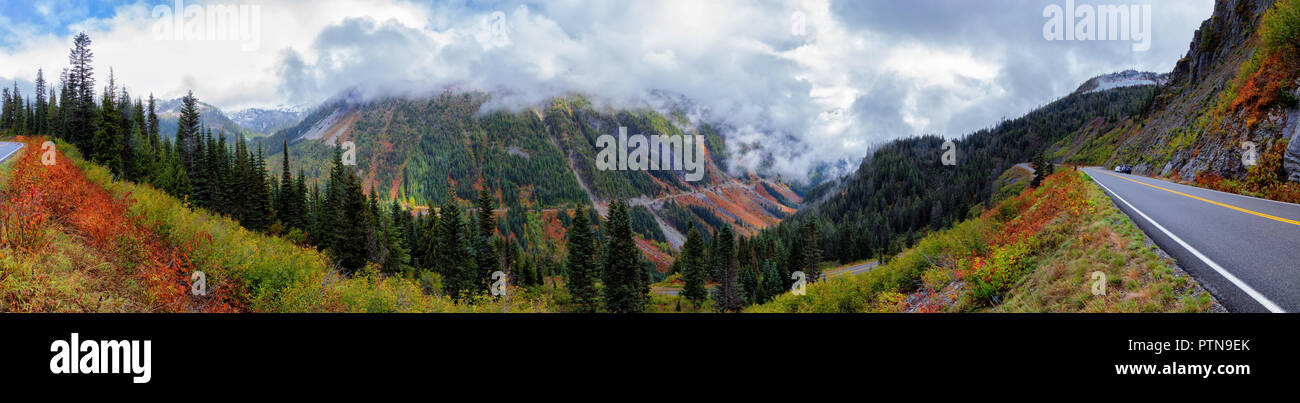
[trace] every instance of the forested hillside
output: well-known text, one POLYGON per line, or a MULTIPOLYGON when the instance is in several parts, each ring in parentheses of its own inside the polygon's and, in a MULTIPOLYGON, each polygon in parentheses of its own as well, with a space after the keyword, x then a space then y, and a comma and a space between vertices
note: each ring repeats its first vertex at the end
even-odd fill
POLYGON ((806 222, 817 222, 816 235, 821 239, 826 260, 847 262, 895 254, 913 243, 927 232, 943 228, 969 215, 974 207, 988 204, 994 195, 994 179, 1013 165, 1031 160, 1049 145, 1078 131, 1114 125, 1128 116, 1142 113, 1155 89, 1150 85, 1071 95, 1015 119, 1002 122, 994 128, 979 131, 954 141, 956 163, 948 167, 941 162, 944 139, 934 136, 917 137, 890 142, 878 148, 836 192, 825 201, 771 230, 770 235, 789 240, 806 222))
MULTIPOLYGON (((344 93, 308 114, 301 123, 263 140, 273 174, 286 154, 302 170, 308 184, 318 183, 328 175, 334 152, 346 141, 355 145, 356 167, 365 191, 385 200, 396 200, 405 209, 421 212, 445 202, 452 191, 459 199, 473 199, 483 188, 490 192, 502 222, 500 232, 534 256, 563 250, 564 229, 572 209, 580 205, 593 206, 603 217, 611 200, 628 200, 633 228, 645 253, 663 257, 682 244, 689 224, 712 232, 728 224, 747 234, 777 223, 795 211, 802 199, 786 185, 774 179, 751 175, 731 177, 724 168, 727 157, 723 135, 711 124, 690 122, 682 110, 664 114, 651 109, 629 110, 599 109, 577 94, 555 99, 546 104, 517 111, 485 108, 492 95, 478 92, 446 92, 426 98, 387 98, 363 101, 352 93, 344 93), (685 181, 685 172, 666 170, 632 171, 605 171, 595 168, 597 136, 616 135, 621 125, 630 134, 703 135, 708 158, 703 181, 685 181)), ((668 259, 654 259, 661 271, 668 269, 668 259)))

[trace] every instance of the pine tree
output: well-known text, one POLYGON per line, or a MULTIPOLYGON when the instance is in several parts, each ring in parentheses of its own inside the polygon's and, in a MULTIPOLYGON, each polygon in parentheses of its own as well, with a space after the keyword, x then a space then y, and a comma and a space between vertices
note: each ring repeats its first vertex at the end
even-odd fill
POLYGON ((93 146, 89 149, 92 160, 108 167, 115 176, 122 175, 121 142, 120 138, 123 128, 116 102, 114 98, 116 90, 114 78, 110 72, 109 83, 102 96, 99 118, 93 136, 93 146))
MULTIPOLYGON (((379 261, 383 272, 396 275, 408 275, 407 271, 410 260, 410 252, 404 245, 403 237, 401 229, 392 218, 403 213, 395 200, 390 206, 387 217, 378 208, 374 209, 379 213, 374 216, 374 221, 380 240, 383 244, 384 254, 379 261)), ((373 202, 378 203, 378 197, 374 197, 373 202)), ((294 187, 291 182, 290 187, 294 187)))
POLYGON ((567 285, 574 302, 581 312, 595 312, 598 308, 598 298, 595 286, 595 281, 598 275, 595 258, 595 246, 592 239, 591 224, 582 205, 579 205, 567 233, 568 237, 568 263, 567 270, 569 274, 567 285))
POLYGON ((46 126, 48 109, 46 97, 46 83, 42 69, 38 69, 35 84, 35 104, 34 123, 32 133, 45 134, 49 131, 46 126))
POLYGON ((691 302, 697 311, 708 296, 705 284, 708 275, 706 265, 705 246, 698 229, 697 230, 692 222, 689 226, 686 242, 682 245, 683 276, 684 286, 681 292, 682 297, 691 302))
POLYGON ((337 208, 337 213, 334 217, 334 240, 332 250, 339 261, 342 271, 346 274, 350 274, 364 267, 369 260, 368 237, 372 226, 370 222, 371 212, 370 206, 359 180, 353 171, 345 170, 339 183, 332 183, 331 187, 338 185, 339 196, 337 208))
POLYGON ((756 269, 749 266, 739 266, 739 270, 737 292, 741 306, 756 303, 761 297, 761 292, 759 284, 760 279, 756 269))
POLYGON ((148 101, 147 128, 145 133, 149 139, 151 147, 155 149, 160 149, 159 143, 160 137, 158 123, 158 118, 156 112, 155 100, 151 92, 148 101))
POLYGON ((784 293, 785 287, 784 283, 785 279, 777 263, 772 260, 766 260, 763 265, 762 280, 762 295, 758 303, 763 303, 775 297, 784 293))
POLYGON ((299 196, 295 196, 296 188, 292 175, 289 154, 286 139, 284 142, 281 178, 279 184, 279 190, 276 194, 275 203, 275 210, 277 217, 283 224, 286 228, 301 228, 299 207, 297 203, 299 196))
POLYGON ((419 221, 419 240, 416 247, 413 248, 414 260, 414 264, 422 270, 437 270, 438 260, 437 262, 438 245, 440 230, 438 214, 429 213, 422 216, 419 221))
POLYGON ((340 147, 335 147, 332 167, 326 187, 321 191, 320 200, 320 207, 315 227, 311 233, 315 234, 313 243, 324 249, 333 248, 336 228, 334 224, 339 213, 338 207, 342 201, 342 189, 343 177, 347 171, 342 162, 341 151, 340 147))
MULTIPOLYGON (((180 151, 186 170, 192 174, 200 172, 200 167, 202 155, 199 150, 203 145, 204 139, 201 138, 200 115, 198 108, 198 100, 190 90, 182 100, 182 104, 179 115, 175 142, 180 151)), ((199 181, 195 181, 196 186, 199 181)))
POLYGON ((445 294, 455 299, 471 298, 474 287, 474 273, 476 269, 476 265, 468 238, 472 236, 461 217, 461 211, 456 201, 454 189, 448 188, 448 198, 439 210, 437 252, 435 257, 438 271, 442 274, 442 281, 445 294))
POLYGON ((729 225, 723 225, 715 238, 713 254, 719 283, 714 299, 717 305, 718 310, 724 312, 738 311, 741 307, 741 302, 737 285, 738 274, 735 250, 735 242, 734 235, 729 225))
POLYGON ((73 144, 89 155, 93 155, 90 145, 94 130, 95 115, 93 114, 94 104, 93 52, 89 48, 92 40, 83 31, 74 38, 74 46, 69 55, 68 87, 69 93, 63 97, 69 107, 67 125, 65 133, 73 144))
POLYGON ((492 241, 497 224, 494 212, 494 205, 490 194, 485 186, 480 189, 477 206, 478 210, 477 225, 477 231, 474 242, 475 246, 476 265, 479 271, 475 276, 476 293, 486 291, 492 273, 497 270, 500 264, 499 257, 492 241))
POLYGON ((1030 186, 1035 189, 1040 186, 1043 181, 1049 176, 1054 173, 1054 165, 1048 160, 1046 156, 1039 154, 1032 158, 1031 163, 1035 171, 1030 186))
POLYGON ((814 214, 810 219, 806 220, 802 229, 802 235, 805 241, 806 253, 804 254, 806 259, 804 265, 807 278, 811 281, 816 281, 820 276, 820 265, 822 258, 822 252, 820 239, 819 220, 814 214))
POLYGON ((639 250, 634 242, 631 231, 627 204, 620 199, 611 203, 609 217, 607 222, 608 232, 608 239, 603 266, 604 300, 607 310, 616 313, 631 313, 642 312, 645 308, 648 291, 648 286, 639 250))
MULTIPOLYGON (((245 205, 243 208, 244 226, 256 231, 265 231, 270 225, 271 211, 271 204, 268 177, 266 173, 263 151, 259 143, 256 156, 250 155, 251 165, 246 181, 248 194, 245 205)), ((355 183, 356 192, 360 193, 360 183, 355 183)), ((352 181, 356 182, 355 175, 352 181)))

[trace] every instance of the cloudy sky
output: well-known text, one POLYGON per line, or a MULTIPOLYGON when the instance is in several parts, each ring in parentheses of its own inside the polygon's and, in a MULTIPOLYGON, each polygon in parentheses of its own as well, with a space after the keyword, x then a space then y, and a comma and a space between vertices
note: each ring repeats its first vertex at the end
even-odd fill
MULTIPOLYGON (((110 67, 132 94, 172 98, 192 89, 200 99, 230 111, 251 107, 313 104, 351 87, 367 97, 425 94, 447 88, 490 90, 497 94, 502 108, 533 104, 555 95, 579 91, 612 106, 644 105, 649 91, 660 90, 688 96, 737 129, 731 140, 758 146, 779 171, 797 177, 814 162, 861 158, 870 144, 919 133, 956 137, 1020 114, 1065 95, 1091 76, 1128 69, 1168 72, 1185 52, 1197 26, 1212 13, 1213 0, 1172 0, 1076 1, 1077 5, 1120 4, 1151 5, 1151 49, 1135 52, 1132 41, 1050 41, 1044 38, 1045 7, 1067 0, 873 0, 743 1, 721 0, 462 1, 342 0, 288 1, 185 1, 188 10, 211 12, 219 5, 256 5, 247 40, 184 39, 184 27, 197 19, 181 19, 180 37, 157 17, 175 14, 176 1, 0 0, 0 79, 28 89, 39 67, 53 80, 66 65, 72 35, 85 30, 92 38, 98 84, 104 85, 110 67)), ((757 154, 737 156, 744 165, 763 159, 757 154)))

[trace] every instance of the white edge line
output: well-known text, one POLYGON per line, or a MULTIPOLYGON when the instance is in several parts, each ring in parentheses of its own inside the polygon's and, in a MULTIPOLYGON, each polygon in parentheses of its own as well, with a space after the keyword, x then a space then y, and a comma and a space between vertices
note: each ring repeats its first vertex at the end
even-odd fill
POLYGON ((24 148, 24 144, 22 143, 14 143, 19 145, 18 146, 17 148, 16 148, 8 154, 2 157, 0 157, 0 162, 1 162, 5 160, 23 148, 24 148))
POLYGON ((1247 294, 1271 312, 1276 313, 1286 313, 1283 309, 1241 280, 1191 246, 1174 234, 1145 214, 1116 193, 1094 178, 1093 182, 1096 183, 1117 199, 1126 205, 1180 245, 1247 294))

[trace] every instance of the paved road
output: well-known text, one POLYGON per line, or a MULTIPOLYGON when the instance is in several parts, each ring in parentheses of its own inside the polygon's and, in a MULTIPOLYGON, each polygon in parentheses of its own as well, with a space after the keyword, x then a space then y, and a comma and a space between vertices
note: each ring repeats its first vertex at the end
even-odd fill
POLYGON ((838 268, 830 270, 821 274, 821 278, 831 278, 843 275, 854 275, 874 268, 879 265, 878 261, 871 261, 844 268, 838 268))
POLYGON ((4 162, 9 157, 16 154, 16 152, 24 146, 23 143, 9 142, 0 142, 0 162, 4 162))
POLYGON ((1225 193, 1138 176, 1114 173, 1103 169, 1086 168, 1085 172, 1098 182, 1119 207, 1149 236, 1213 293, 1225 307, 1234 312, 1300 312, 1300 205, 1273 201, 1225 193))
MULTIPOLYGON (((853 275, 873 269, 880 264, 876 261, 871 261, 851 266, 835 268, 822 273, 820 278, 826 279, 844 275, 853 275)), ((682 288, 659 287, 655 287, 652 292, 665 295, 679 295, 682 288)))

